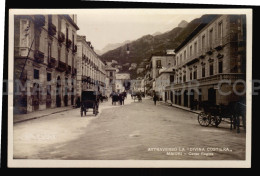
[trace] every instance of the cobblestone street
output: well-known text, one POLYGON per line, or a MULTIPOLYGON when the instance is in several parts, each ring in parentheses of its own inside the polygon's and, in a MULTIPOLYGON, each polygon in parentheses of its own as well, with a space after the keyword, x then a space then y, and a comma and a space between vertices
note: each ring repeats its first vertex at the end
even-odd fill
POLYGON ((229 124, 222 122, 218 128, 212 127, 203 127, 198 124, 197 118, 197 114, 189 112, 173 107, 158 103, 155 107, 151 99, 146 98, 141 102, 134 102, 129 95, 124 106, 112 106, 110 100, 101 104, 99 115, 95 117, 90 111, 86 117, 80 117, 79 109, 75 109, 46 116, 41 118, 20 123, 14 124, 14 159, 21 159, 25 158, 32 159, 54 159, 87 160, 189 160, 245 160, 245 131, 241 128, 241 133, 237 134, 235 130, 229 131, 229 124))

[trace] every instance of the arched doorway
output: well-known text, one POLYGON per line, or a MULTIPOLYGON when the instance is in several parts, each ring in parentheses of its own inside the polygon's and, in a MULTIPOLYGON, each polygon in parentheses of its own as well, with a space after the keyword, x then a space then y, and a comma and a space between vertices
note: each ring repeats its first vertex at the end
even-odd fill
POLYGON ((74 80, 75 79, 72 79, 71 86, 72 86, 71 93, 71 105, 74 105, 74 82, 73 84, 74 80))
POLYGON ((208 101, 212 103, 212 104, 216 104, 216 90, 213 88, 209 88, 208 91, 208 101))
POLYGON ((193 109, 194 109, 194 91, 192 88, 190 91, 190 108, 193 109))
POLYGON ((68 87, 68 78, 65 78, 65 87, 64 100, 64 106, 68 106, 68 90, 69 92, 68 87))
POLYGON ((40 109, 39 108, 39 97, 40 99, 39 84, 38 83, 34 83, 33 85, 32 100, 33 111, 40 109))
POLYGON ((186 89, 184 92, 184 106, 187 107, 188 107, 188 91, 186 89))
POLYGON ((57 107, 61 107, 61 80, 59 76, 58 76, 57 80, 56 91, 56 105, 57 107))
POLYGON ((178 104, 181 105, 181 97, 182 99, 181 95, 181 91, 178 91, 178 104))
POLYGON ((173 93, 174 92, 170 91, 170 98, 172 104, 173 102, 173 93))

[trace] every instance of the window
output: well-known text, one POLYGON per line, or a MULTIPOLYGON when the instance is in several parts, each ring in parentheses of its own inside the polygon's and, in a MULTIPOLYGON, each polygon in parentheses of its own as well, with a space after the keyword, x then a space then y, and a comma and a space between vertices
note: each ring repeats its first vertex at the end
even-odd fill
POLYGON ((203 35, 202 38, 202 49, 206 48, 205 47, 205 35, 203 35))
POLYGON ((209 47, 212 48, 213 38, 213 30, 212 28, 209 32, 209 47))
POLYGON ((113 80, 111 78, 109 82, 112 83, 113 80))
POLYGON ((48 47, 48 62, 50 62, 51 54, 51 44, 49 42, 48 47))
POLYGON ((34 79, 39 79, 39 70, 35 69, 34 70, 34 79))
POLYGON ((162 67, 161 64, 161 60, 157 60, 156 62, 156 66, 157 68, 161 68, 162 67))
POLYGON ((219 61, 218 64, 218 71, 219 73, 223 73, 223 61, 219 61))
POLYGON ((190 80, 192 80, 192 71, 190 71, 190 80))
POLYGON ((47 85, 47 95, 50 96, 51 94, 51 85, 47 85))
POLYGON ((214 69, 213 64, 210 64, 210 69, 209 67, 210 72, 210 76, 213 75, 213 67, 214 69))
POLYGON ((197 42, 195 42, 194 45, 194 54, 198 53, 197 52, 197 42))
POLYGON ((184 52, 184 60, 186 60, 186 49, 184 52))
POLYGON ((186 75, 184 73, 183 78, 183 82, 186 82, 186 75))
POLYGON ((195 70, 193 76, 194 79, 197 79, 197 70, 195 70))
POLYGON ((61 53, 61 49, 59 47, 58 49, 58 61, 60 61, 61 53))
POLYGON ((223 35, 223 25, 222 21, 218 23, 218 38, 221 39, 222 39, 223 35))
POLYGON ((47 81, 51 81, 51 73, 47 73, 47 81))
POLYGON ((174 81, 174 75, 170 75, 170 82, 173 83, 174 81))
POLYGON ((190 58, 192 55, 192 44, 190 47, 190 58))
POLYGON ((205 77, 205 66, 202 66, 202 77, 205 77))
POLYGON ((114 76, 113 75, 113 72, 110 72, 110 77, 114 76))
POLYGON ((180 58, 179 65, 182 61, 182 55, 181 53, 180 58))

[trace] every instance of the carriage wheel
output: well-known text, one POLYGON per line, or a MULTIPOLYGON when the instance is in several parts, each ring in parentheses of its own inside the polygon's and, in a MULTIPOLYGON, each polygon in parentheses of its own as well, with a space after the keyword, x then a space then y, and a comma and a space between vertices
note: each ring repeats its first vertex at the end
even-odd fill
POLYGON ((210 119, 209 115, 204 112, 201 112, 198 116, 198 122, 201 126, 205 126, 205 127, 209 125, 210 123, 210 119))
POLYGON ((210 124, 213 126, 218 127, 219 124, 221 123, 222 119, 221 117, 217 115, 218 116, 211 116, 211 120, 210 124))

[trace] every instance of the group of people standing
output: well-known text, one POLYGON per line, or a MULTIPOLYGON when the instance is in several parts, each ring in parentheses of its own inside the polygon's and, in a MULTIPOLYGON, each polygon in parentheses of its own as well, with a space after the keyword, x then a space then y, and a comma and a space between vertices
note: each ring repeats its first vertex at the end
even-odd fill
POLYGON ((110 96, 112 99, 112 105, 116 105, 116 102, 119 102, 120 105, 124 105, 124 101, 126 97, 127 99, 127 93, 125 91, 120 93, 113 91, 110 95, 110 96))

